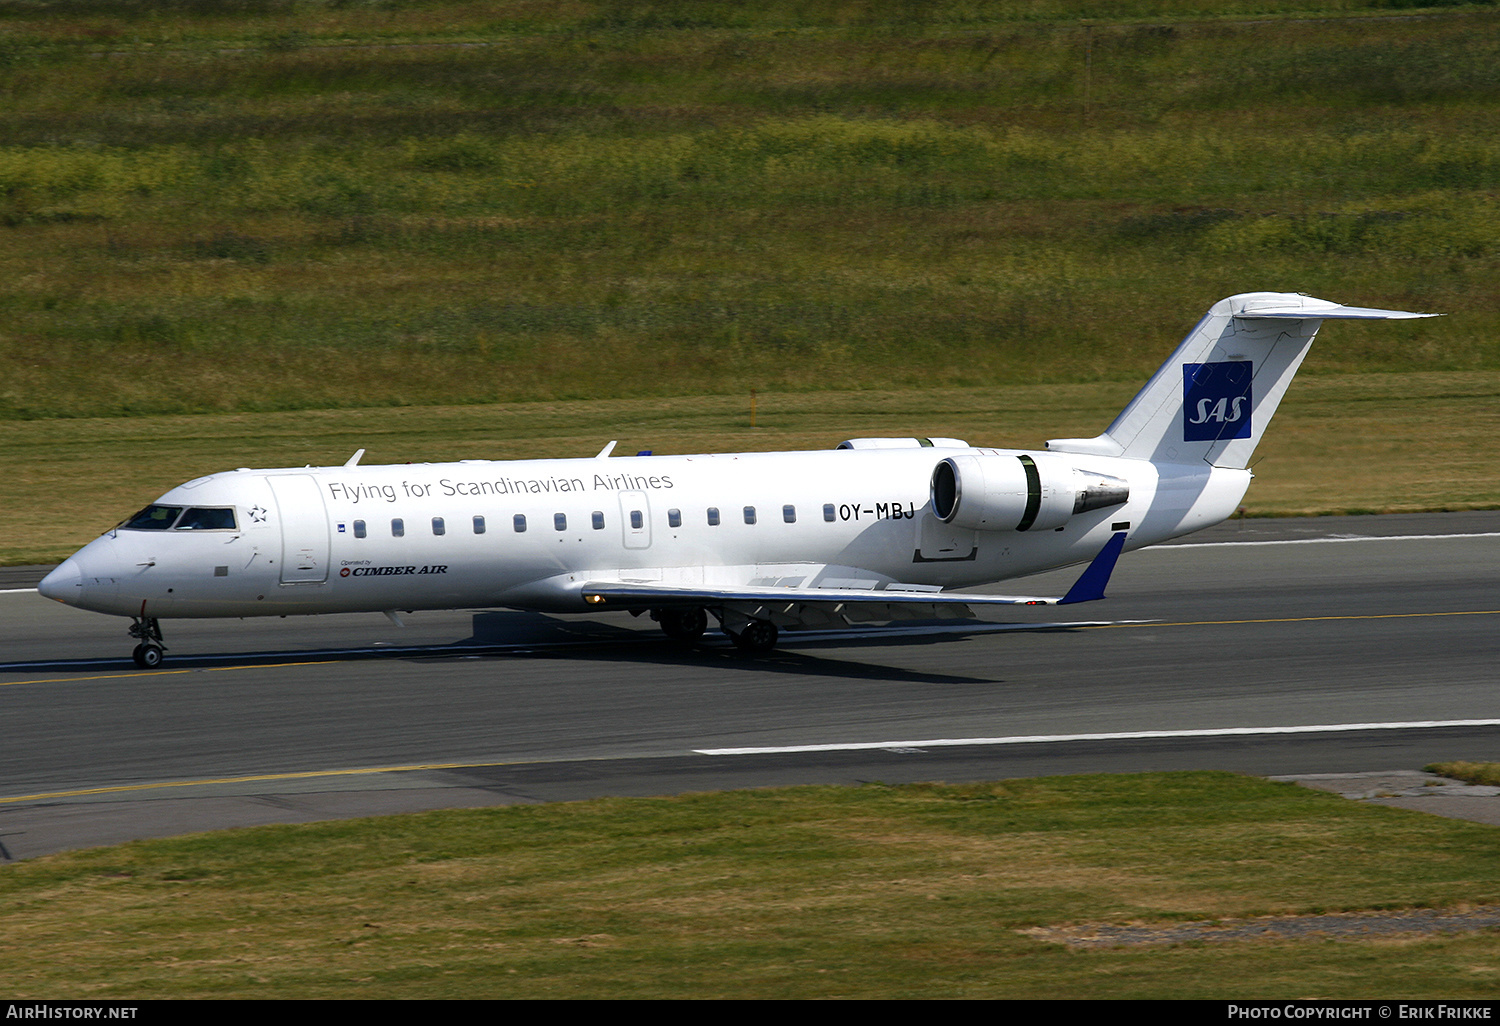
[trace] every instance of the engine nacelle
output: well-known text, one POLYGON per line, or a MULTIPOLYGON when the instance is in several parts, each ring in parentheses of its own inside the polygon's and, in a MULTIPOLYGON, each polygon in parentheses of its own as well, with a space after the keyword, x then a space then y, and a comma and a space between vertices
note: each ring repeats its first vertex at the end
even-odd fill
POLYGON ((1129 500, 1129 483, 1112 476, 1081 471, 1064 458, 1040 453, 1012 455, 964 455, 951 457, 936 464, 931 481, 932 510, 943 522, 974 530, 1050 530, 1061 526, 1076 514, 1121 504, 1129 500))

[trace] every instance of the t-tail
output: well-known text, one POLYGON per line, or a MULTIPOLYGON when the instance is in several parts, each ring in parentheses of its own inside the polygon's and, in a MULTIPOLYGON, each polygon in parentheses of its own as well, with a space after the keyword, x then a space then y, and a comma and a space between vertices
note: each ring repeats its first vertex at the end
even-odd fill
POLYGON ((1350 307, 1294 293, 1255 292, 1233 296, 1217 302, 1103 434, 1091 439, 1060 439, 1047 442, 1049 450, 1142 459, 1161 464, 1206 464, 1244 470, 1324 319, 1410 319, 1437 315, 1390 310, 1350 307))

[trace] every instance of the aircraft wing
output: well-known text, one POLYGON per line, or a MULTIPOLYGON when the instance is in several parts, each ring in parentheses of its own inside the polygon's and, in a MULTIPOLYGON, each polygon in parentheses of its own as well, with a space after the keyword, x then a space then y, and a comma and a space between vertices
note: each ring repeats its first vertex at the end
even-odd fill
POLYGON ((780 626, 821 627, 842 622, 972 618, 971 606, 1068 604, 1100 599, 1126 539, 1124 531, 1114 534, 1065 596, 1060 597, 983 595, 948 592, 917 585, 892 584, 880 589, 759 586, 695 587, 639 582, 590 582, 580 590, 585 603, 598 608, 640 609, 697 606, 729 608, 750 618, 768 619, 780 626))

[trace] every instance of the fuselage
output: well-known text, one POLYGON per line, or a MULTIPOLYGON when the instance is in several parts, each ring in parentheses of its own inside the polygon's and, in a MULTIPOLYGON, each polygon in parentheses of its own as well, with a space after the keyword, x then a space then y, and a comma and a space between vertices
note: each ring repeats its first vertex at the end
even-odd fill
POLYGON ((563 612, 587 611, 578 592, 587 581, 640 581, 706 588, 782 581, 796 587, 880 586, 892 582, 953 588, 984 584, 1089 560, 1115 532, 1126 530, 1130 549, 1217 523, 1235 510, 1251 477, 1243 470, 1078 454, 1032 454, 1129 483, 1127 502, 1071 516, 1059 527, 1040 530, 971 530, 936 517, 931 498, 934 467, 953 456, 1021 457, 1022 451, 915 446, 775 453, 500 461, 230 471, 200 478, 166 492, 134 526, 117 526, 79 551, 43 581, 42 594, 82 608, 132 617, 212 617, 505 606, 563 612))

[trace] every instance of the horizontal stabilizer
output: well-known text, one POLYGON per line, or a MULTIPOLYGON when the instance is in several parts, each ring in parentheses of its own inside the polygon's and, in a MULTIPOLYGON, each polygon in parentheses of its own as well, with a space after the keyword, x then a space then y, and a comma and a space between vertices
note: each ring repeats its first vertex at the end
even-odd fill
POLYGON ((1344 306, 1330 303, 1324 306, 1322 302, 1308 298, 1305 305, 1290 307, 1250 309, 1234 314, 1237 319, 1256 319, 1263 318, 1286 319, 1412 319, 1443 316, 1439 314, 1344 306))

